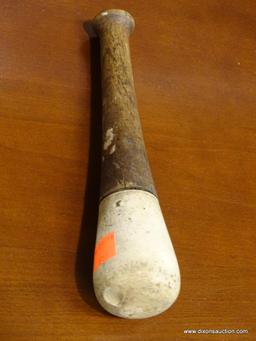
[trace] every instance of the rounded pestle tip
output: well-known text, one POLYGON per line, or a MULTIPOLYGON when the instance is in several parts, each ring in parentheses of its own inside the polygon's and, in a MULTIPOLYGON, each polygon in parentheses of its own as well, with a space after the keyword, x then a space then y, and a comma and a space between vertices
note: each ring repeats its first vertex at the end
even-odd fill
POLYGON ((99 214, 95 263, 96 265, 93 276, 94 290, 98 301, 105 310, 116 316, 131 319, 142 319, 158 315, 168 309, 177 299, 180 289, 180 273, 177 260, 158 200, 153 194, 140 190, 124 190, 110 194, 101 201, 99 209, 99 214))

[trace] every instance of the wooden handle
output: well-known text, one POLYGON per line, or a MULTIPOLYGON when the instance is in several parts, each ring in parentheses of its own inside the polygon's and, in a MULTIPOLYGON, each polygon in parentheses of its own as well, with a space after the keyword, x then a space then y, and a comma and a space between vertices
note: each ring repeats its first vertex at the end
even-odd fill
POLYGON ((101 194, 101 198, 111 193, 124 189, 141 189, 156 194, 156 193, 145 149, 139 116, 137 108, 129 46, 129 35, 133 30, 135 25, 134 20, 131 15, 122 10, 109 10, 99 14, 94 20, 95 28, 100 39, 103 105, 103 142, 102 165, 101 194))

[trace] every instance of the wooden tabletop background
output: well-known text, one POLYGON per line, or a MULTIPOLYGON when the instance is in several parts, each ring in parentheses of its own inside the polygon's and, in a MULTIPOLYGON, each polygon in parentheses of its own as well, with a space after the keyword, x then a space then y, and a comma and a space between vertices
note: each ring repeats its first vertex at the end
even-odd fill
POLYGON ((29 0, 17 1, 1 0, 0 5, 0 274, 0 339, 4 341, 56 341, 61 340, 106 341, 245 340, 255 340, 256 300, 255 222, 256 216, 256 3, 252 0, 171 0, 145 1, 29 0), (136 19, 136 28, 130 42, 136 89, 147 151, 163 211, 180 264, 182 280, 180 297, 171 309, 158 317, 144 320, 124 320, 109 315, 100 308, 94 296, 92 286, 92 264, 98 203, 101 139, 100 134, 101 116, 99 43, 84 30, 83 24, 105 8, 122 8, 128 10, 136 19), (248 329, 248 335, 195 335, 183 333, 188 329, 248 329))

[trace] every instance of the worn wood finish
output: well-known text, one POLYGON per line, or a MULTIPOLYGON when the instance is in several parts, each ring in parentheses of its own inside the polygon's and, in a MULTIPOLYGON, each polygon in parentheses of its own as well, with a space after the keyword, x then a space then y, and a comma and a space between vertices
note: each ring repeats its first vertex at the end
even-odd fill
POLYGON ((139 115, 137 107, 130 56, 129 41, 129 36, 132 32, 134 28, 134 20, 130 14, 122 10, 114 9, 99 13, 94 20, 93 25, 100 39, 101 53, 101 63, 103 106, 103 138, 101 184, 101 199, 109 194, 120 190, 131 189, 141 189, 156 194, 145 148, 142 133, 139 115))
POLYGON ((0 339, 6 341, 120 341, 255 340, 255 291, 256 271, 255 256, 256 154, 256 96, 255 22, 256 4, 254 0, 199 0, 147 1, 27 0, 19 1, 1 0, 0 76, 0 339), (89 39, 83 28, 83 21, 91 19, 104 8, 124 8, 132 14, 136 21, 136 30, 130 41, 136 91, 147 151, 166 222, 169 227, 181 269, 182 279, 181 293, 173 308, 156 318, 142 321, 127 321, 106 315, 97 304, 91 284, 92 260, 98 209, 101 143, 99 49, 97 40, 89 39), (242 336, 184 335, 183 330, 188 328, 247 328, 251 333, 242 336))

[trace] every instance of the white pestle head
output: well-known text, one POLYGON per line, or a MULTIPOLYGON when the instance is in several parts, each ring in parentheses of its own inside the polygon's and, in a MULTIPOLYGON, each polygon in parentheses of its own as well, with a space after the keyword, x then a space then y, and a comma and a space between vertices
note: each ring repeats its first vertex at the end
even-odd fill
POLYGON ((158 200, 153 194, 140 190, 124 190, 109 195, 100 202, 99 214, 94 266, 94 288, 97 299, 104 309, 114 315, 125 318, 136 319, 146 318, 160 314, 171 306, 178 296, 180 288, 180 273, 175 253, 165 224, 158 200))

